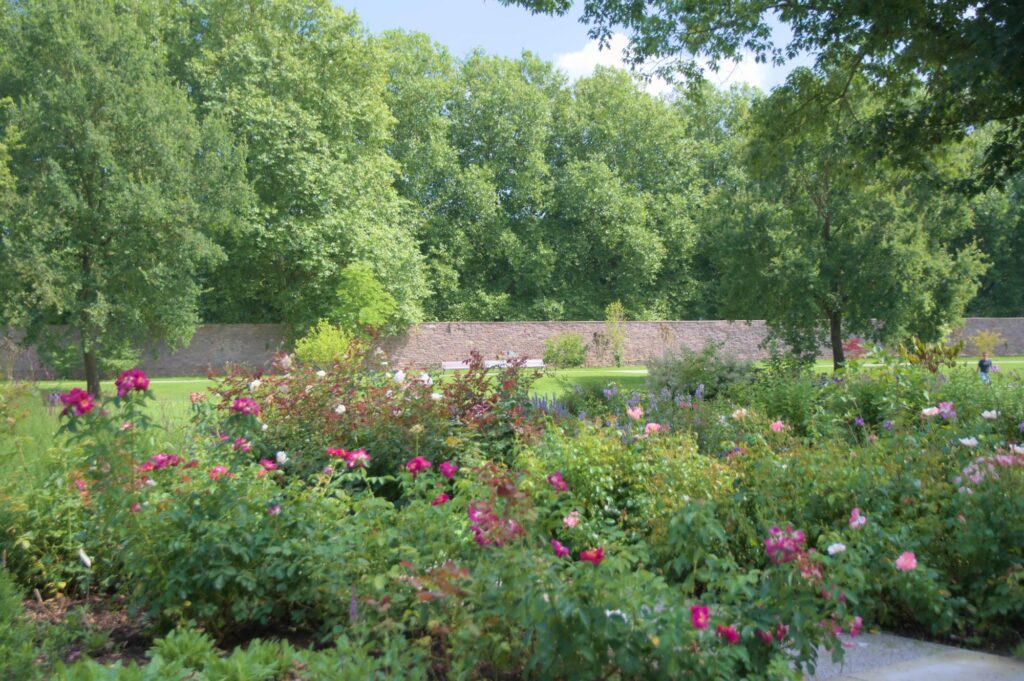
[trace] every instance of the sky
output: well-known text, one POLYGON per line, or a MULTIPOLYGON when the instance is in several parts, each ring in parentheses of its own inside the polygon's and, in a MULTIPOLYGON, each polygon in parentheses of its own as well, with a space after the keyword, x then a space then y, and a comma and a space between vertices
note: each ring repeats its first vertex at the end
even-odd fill
MULTIPOLYGON (((622 66, 622 51, 628 40, 624 34, 615 34, 608 49, 600 50, 596 41, 589 40, 586 26, 578 22, 582 11, 579 5, 567 16, 534 15, 519 7, 505 7, 495 0, 335 0, 335 4, 345 9, 356 11, 370 31, 375 33, 395 28, 426 33, 436 41, 447 46, 454 55, 462 57, 478 47, 489 53, 514 58, 526 49, 554 63, 572 79, 590 74, 597 65, 622 66)), ((722 64, 718 72, 705 74, 711 82, 724 87, 737 83, 746 83, 767 90, 783 81, 794 65, 811 63, 804 57, 781 67, 757 63, 750 57, 737 64, 722 64)), ((656 80, 648 84, 647 89, 656 95, 668 91, 667 84, 656 80)), ((789 36, 785 27, 777 27, 776 35, 781 41, 789 36)))

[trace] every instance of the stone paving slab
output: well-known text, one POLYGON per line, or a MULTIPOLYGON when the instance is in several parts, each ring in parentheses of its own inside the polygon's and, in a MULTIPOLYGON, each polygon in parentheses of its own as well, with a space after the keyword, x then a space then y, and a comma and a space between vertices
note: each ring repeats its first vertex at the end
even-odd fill
POLYGON ((906 638, 884 634, 865 634, 853 639, 844 638, 852 647, 848 649, 842 665, 834 664, 826 657, 821 658, 821 663, 813 676, 807 676, 808 681, 821 681, 827 679, 840 681, 1024 681, 1024 661, 906 638))

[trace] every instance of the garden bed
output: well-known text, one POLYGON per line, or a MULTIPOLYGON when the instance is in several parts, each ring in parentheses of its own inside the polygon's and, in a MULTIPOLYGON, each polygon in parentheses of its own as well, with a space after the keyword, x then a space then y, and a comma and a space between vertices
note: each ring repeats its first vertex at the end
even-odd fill
POLYGON ((970 369, 951 369, 943 376, 884 359, 868 371, 854 365, 834 380, 768 371, 717 385, 715 399, 650 387, 636 391, 607 383, 542 401, 527 394, 536 377, 516 366, 487 370, 479 363, 449 380, 370 369, 357 356, 328 370, 282 364, 266 375, 232 374, 189 401, 190 423, 182 432, 164 433, 151 424, 148 380, 138 372, 121 378, 119 398, 98 404, 81 393, 66 393, 61 447, 28 458, 16 429, 9 454, 19 463, 0 508, 9 579, 52 600, 25 603, 30 623, 14 618, 10 635, 39 675, 80 679, 120 659, 130 675, 147 647, 148 673, 216 678, 228 667, 247 678, 334 678, 338 673, 395 678, 532 678, 558 668, 566 678, 794 678, 814 666, 820 649, 840 658, 843 635, 874 627, 979 648, 1014 650, 1024 627, 1024 449, 1024 400, 1019 377, 1005 371, 984 387, 970 369), (38 639, 41 631, 69 631, 61 654, 38 639))

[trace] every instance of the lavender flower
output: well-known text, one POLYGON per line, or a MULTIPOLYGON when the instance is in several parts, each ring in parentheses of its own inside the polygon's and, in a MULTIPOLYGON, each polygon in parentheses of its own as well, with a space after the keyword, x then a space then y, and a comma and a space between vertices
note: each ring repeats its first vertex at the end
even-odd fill
POLYGON ((865 422, 863 418, 859 415, 855 417, 854 421, 854 425, 857 427, 863 427, 865 426, 865 422))
POLYGON ((886 419, 883 424, 883 428, 887 430, 891 430, 893 427, 893 423, 890 419, 886 419))

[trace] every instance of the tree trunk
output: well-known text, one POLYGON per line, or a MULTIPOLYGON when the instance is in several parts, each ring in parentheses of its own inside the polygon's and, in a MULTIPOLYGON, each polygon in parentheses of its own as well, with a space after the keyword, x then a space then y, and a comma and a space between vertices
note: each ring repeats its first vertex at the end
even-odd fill
POLYGON ((845 359, 843 347, 843 341, 841 315, 839 312, 829 313, 830 334, 830 338, 834 367, 834 371, 841 369, 845 363, 845 359))
POLYGON ((87 391, 97 399, 100 397, 100 380, 98 368, 98 361, 96 353, 91 350, 87 351, 83 349, 83 360, 87 385, 87 391))

